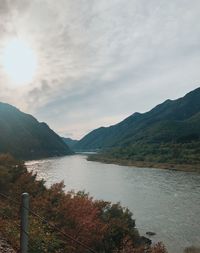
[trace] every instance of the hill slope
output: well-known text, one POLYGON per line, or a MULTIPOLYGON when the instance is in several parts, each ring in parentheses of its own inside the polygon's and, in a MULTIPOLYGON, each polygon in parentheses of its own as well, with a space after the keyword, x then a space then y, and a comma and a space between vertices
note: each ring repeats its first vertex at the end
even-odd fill
POLYGON ((77 150, 87 150, 109 148, 120 146, 129 145, 137 142, 144 143, 153 142, 157 143, 175 141, 179 141, 190 138, 195 139, 199 139, 200 135, 200 115, 199 117, 200 109, 200 88, 195 90, 176 100, 167 100, 163 103, 155 107, 148 112, 142 114, 140 113, 135 113, 118 124, 108 127, 101 127, 91 132, 81 139, 75 146, 77 150))
POLYGON ((18 158, 27 159, 33 159, 54 156, 72 154, 72 152, 59 136, 44 123, 39 123, 32 115, 26 114, 22 112, 16 108, 8 104, 0 103, 0 153, 9 153, 18 158))
POLYGON ((173 100, 168 100, 149 111, 143 114, 135 113, 118 124, 105 128, 100 128, 93 131, 80 140, 75 146, 77 150, 101 150, 101 155, 91 156, 89 160, 95 160, 107 162, 141 166, 166 167, 172 167, 174 164, 179 165, 182 170, 185 164, 187 170, 200 170, 200 88, 199 88, 187 94, 182 98, 172 101, 173 100))
POLYGON ((73 150, 74 146, 78 143, 78 140, 76 140, 69 138, 62 137, 63 141, 68 145, 71 150, 73 150))

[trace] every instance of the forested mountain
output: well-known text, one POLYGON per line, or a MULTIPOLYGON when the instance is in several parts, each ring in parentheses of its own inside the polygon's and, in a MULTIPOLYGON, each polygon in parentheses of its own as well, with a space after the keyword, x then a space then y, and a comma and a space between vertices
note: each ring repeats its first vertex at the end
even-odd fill
POLYGON ((76 140, 69 138, 62 137, 63 141, 69 146, 69 148, 73 150, 74 146, 77 144, 78 140, 76 140))
POLYGON ((184 96, 184 97, 174 100, 167 100, 146 113, 135 113, 118 124, 108 127, 101 127, 91 132, 79 141, 75 146, 77 150, 104 150, 109 151, 112 156, 121 157, 127 159, 142 160, 147 159, 151 160, 155 158, 159 161, 171 161, 176 158, 178 158, 177 151, 182 158, 181 161, 190 160, 194 161, 193 157, 197 159, 200 148, 200 88, 197 88, 184 96))
POLYGON ((27 159, 33 159, 54 156, 72 154, 72 152, 69 148, 64 142, 54 131, 50 129, 46 123, 41 123, 37 121, 34 117, 28 114, 22 112, 16 108, 8 104, 0 103, 0 153, 9 153, 18 158, 27 159))
POLYGON ((155 107, 151 110, 145 113, 135 113, 118 124, 108 127, 101 127, 91 132, 80 140, 77 144, 75 148, 84 150, 93 149, 98 149, 121 146, 137 142, 144 143, 151 142, 155 143, 176 141, 181 142, 199 139, 200 135, 200 88, 195 90, 176 100, 167 100, 163 103, 155 107))

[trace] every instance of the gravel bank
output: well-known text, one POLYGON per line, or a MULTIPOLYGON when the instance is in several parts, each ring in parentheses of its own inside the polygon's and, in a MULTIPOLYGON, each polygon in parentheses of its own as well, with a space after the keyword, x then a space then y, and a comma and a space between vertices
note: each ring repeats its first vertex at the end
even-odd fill
POLYGON ((0 253, 16 253, 12 248, 5 240, 0 237, 0 253))

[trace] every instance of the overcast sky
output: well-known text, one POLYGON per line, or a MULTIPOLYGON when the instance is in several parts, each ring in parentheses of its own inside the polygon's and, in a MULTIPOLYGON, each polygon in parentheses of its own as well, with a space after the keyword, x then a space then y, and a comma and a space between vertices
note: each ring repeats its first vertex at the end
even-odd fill
POLYGON ((38 64, 36 73, 32 82, 22 86, 13 86, 3 71, 0 58, 0 101, 9 103, 34 116, 40 121, 44 121, 54 130, 65 137, 79 138, 95 128, 115 124, 136 111, 144 112, 167 99, 175 99, 200 86, 200 0, 56 0, 0 0, 0 55, 7 42, 15 38, 19 38, 29 44, 37 57, 38 64))

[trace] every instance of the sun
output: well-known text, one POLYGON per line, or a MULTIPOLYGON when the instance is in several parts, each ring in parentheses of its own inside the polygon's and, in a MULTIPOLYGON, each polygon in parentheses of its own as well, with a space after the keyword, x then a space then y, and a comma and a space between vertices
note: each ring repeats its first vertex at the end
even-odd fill
POLYGON ((36 56, 33 50, 25 42, 18 39, 14 39, 10 41, 9 41, 5 47, 3 48, 2 55, 2 64, 6 73, 12 81, 13 85, 17 86, 18 85, 22 85, 30 83, 33 79, 36 72, 37 65, 37 61, 36 56))

